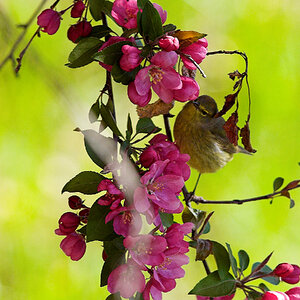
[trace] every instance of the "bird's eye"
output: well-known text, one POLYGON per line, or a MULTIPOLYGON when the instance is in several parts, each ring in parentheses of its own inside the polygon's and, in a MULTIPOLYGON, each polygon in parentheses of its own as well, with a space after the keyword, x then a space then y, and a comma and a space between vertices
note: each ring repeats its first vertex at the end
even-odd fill
POLYGON ((202 109, 200 109, 200 113, 204 116, 207 116, 208 114, 208 112, 202 109))

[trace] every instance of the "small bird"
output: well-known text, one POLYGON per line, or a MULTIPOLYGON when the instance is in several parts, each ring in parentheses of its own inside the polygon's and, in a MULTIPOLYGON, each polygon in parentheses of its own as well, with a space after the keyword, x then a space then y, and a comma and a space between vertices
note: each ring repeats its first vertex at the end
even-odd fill
POLYGON ((239 153, 252 154, 241 147, 233 145, 229 140, 223 127, 225 120, 221 117, 216 118, 214 117, 218 111, 217 105, 215 101, 212 97, 206 95, 202 95, 195 100, 188 102, 177 116, 174 127, 174 133, 175 141, 179 148, 181 153, 185 153, 190 155, 190 159, 188 163, 191 167, 196 169, 200 174, 205 173, 212 173, 225 166, 228 162, 232 160, 234 153, 239 153))

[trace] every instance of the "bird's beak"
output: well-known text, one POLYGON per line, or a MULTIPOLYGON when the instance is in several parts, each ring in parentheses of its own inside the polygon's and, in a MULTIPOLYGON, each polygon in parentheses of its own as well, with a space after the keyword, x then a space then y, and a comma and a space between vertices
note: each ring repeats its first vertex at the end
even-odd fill
POLYGON ((197 99, 193 101, 193 105, 197 108, 195 109, 199 109, 199 104, 197 100, 197 99))

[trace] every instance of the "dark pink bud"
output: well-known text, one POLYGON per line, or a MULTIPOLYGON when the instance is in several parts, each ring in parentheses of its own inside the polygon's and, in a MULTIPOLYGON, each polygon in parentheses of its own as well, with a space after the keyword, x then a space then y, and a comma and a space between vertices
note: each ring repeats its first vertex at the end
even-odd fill
POLYGON ((160 48, 168 52, 172 51, 176 51, 179 47, 179 40, 175 37, 171 36, 167 36, 163 38, 162 37, 159 41, 159 44, 160 48))
POLYGON ((300 287, 295 287, 285 292, 289 297, 290 300, 299 300, 300 298, 300 287))
POLYGON ((153 146, 150 146, 144 150, 140 156, 140 162, 144 167, 148 168, 156 161, 160 159, 159 154, 155 150, 153 146))
POLYGON ((274 291, 269 291, 267 292, 263 295, 262 300, 288 300, 290 299, 288 295, 282 292, 274 291))
POLYGON ((283 281, 290 284, 295 284, 299 282, 300 278, 300 269, 298 265, 292 265, 294 269, 293 270, 290 274, 284 277, 282 277, 282 281, 283 281))
POLYGON ((56 33, 59 28, 61 18, 59 13, 51 9, 45 9, 37 18, 37 24, 41 27, 43 32, 47 32, 50 35, 52 35, 56 33))
POLYGON ((102 257, 105 262, 108 257, 107 253, 106 253, 104 249, 102 252, 102 257))
POLYGON ((83 12, 85 8, 85 6, 83 2, 84 1, 77 1, 74 5, 71 11, 71 17, 73 18, 77 18, 81 17, 83 12))
POLYGON ((80 215, 81 222, 86 223, 88 222, 88 218, 90 210, 89 208, 86 208, 84 209, 79 212, 79 217, 80 215))
POLYGON ((85 252, 86 248, 86 244, 84 239, 80 234, 74 233, 72 233, 63 239, 60 245, 61 248, 68 257, 69 255, 71 259, 75 261, 81 259, 85 252))
POLYGON ((76 43, 79 38, 82 37, 88 36, 91 32, 92 31, 92 27, 90 23, 86 21, 82 21, 72 26, 71 26, 68 31, 67 33, 68 39, 75 43, 76 43))
POLYGON ((278 265, 277 265, 273 272, 276 276, 281 277, 285 277, 293 272, 294 268, 291 264, 286 263, 282 263, 278 265))
POLYGON ((70 212, 65 212, 60 218, 58 224, 59 222, 59 229, 61 233, 65 234, 69 234, 75 231, 78 226, 80 222, 80 218, 77 214, 70 212))
POLYGON ((79 197, 74 195, 69 197, 68 202, 70 208, 75 210, 78 209, 82 208, 84 207, 82 199, 79 197))
POLYGON ((128 72, 129 72, 138 67, 143 59, 140 55, 141 51, 139 50, 135 47, 128 45, 123 45, 122 48, 123 55, 120 60, 120 67, 124 70, 128 72))

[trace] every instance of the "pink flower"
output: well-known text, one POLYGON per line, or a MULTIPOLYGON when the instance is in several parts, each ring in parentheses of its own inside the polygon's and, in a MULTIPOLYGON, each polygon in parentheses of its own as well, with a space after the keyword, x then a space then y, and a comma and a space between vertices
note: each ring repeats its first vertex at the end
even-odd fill
POLYGON ((111 14, 117 24, 128 29, 132 29, 137 27, 137 14, 139 10, 137 4, 137 0, 115 0, 112 9, 111 14))
POLYGON ((273 272, 276 276, 281 277, 285 277, 292 273, 294 269, 294 267, 290 264, 286 263, 282 263, 278 265, 277 265, 273 272))
POLYGON ((83 205, 83 202, 81 198, 75 195, 68 197, 68 203, 70 208, 75 210, 78 209, 85 207, 85 205, 83 205))
POLYGON ((136 292, 142 293, 145 287, 145 280, 144 276, 141 271, 136 265, 131 263, 127 263, 119 266, 111 272, 108 278, 108 291, 113 294, 119 292, 121 297, 128 298, 132 297, 136 292))
POLYGON ((141 164, 143 166, 148 168, 149 167, 155 162, 159 160, 160 160, 160 156, 158 152, 156 151, 155 147, 151 146, 149 146, 142 152, 140 156, 139 161, 141 164))
POLYGON ((136 211, 131 208, 127 207, 120 207, 115 209, 108 213, 105 219, 105 223, 109 222, 109 221, 113 220, 113 224, 114 230, 117 234, 122 235, 125 237, 129 235, 136 235, 140 232, 142 225, 142 221, 141 217, 136 211))
POLYGON ((181 102, 187 102, 185 101, 195 100, 199 95, 200 88, 198 84, 193 78, 181 76, 182 86, 182 88, 177 90, 174 90, 174 99, 181 102))
POLYGON ((177 210, 181 203, 177 196, 182 188, 184 184, 184 180, 181 176, 171 175, 162 175, 165 168, 169 161, 165 160, 164 162, 158 161, 151 165, 150 170, 146 174, 141 177, 141 182, 145 187, 139 187, 135 190, 134 197, 134 203, 135 207, 139 212, 143 213, 150 209, 151 205, 150 200, 161 208, 170 211, 177 210))
POLYGON ((151 91, 151 89, 149 89, 147 94, 145 95, 139 95, 137 91, 134 82, 130 82, 128 86, 128 91, 127 91, 129 99, 130 99, 132 103, 138 105, 142 107, 146 105, 150 102, 152 94, 151 91))
POLYGON ((295 287, 285 292, 289 297, 290 300, 299 300, 300 298, 300 287, 295 287))
POLYGON ((295 284, 299 282, 300 278, 300 269, 298 265, 294 265, 293 263, 293 268, 294 268, 292 272, 286 276, 282 277, 284 276, 281 277, 282 281, 283 281, 290 284, 295 284))
MULTIPOLYGON (((214 300, 230 300, 234 298, 235 294, 231 294, 233 295, 229 295, 217 297, 213 297, 214 300)), ((210 298, 211 297, 201 296, 196 296, 197 298, 195 299, 200 300, 209 300, 210 298)))
POLYGON ((140 265, 148 265, 155 266, 161 264, 164 260, 165 257, 163 253, 167 246, 166 240, 160 236, 153 236, 149 234, 147 235, 140 235, 135 237, 131 236, 127 236, 123 241, 124 247, 128 249, 131 256, 136 263, 140 265))
POLYGON ((152 3, 154 7, 158 12, 161 18, 162 24, 164 24, 167 18, 167 12, 164 10, 163 9, 161 6, 155 3, 152 3))
POLYGON ((56 229, 55 232, 56 234, 61 235, 67 235, 74 232, 77 228, 80 223, 80 218, 77 214, 70 212, 65 212, 60 218, 58 222, 59 224, 59 229, 56 229))
POLYGON ((168 52, 162 51, 157 53, 152 57, 151 61, 151 65, 140 70, 137 75, 134 81, 134 85, 129 86, 130 90, 131 89, 135 88, 135 91, 128 91, 129 99, 134 103, 140 106, 144 106, 150 101, 149 96, 149 92, 151 87, 160 98, 166 103, 170 103, 173 99, 173 90, 181 89, 182 85, 180 76, 173 68, 177 61, 178 55, 174 51, 168 52), (140 96, 137 99, 132 97, 136 94, 140 96))
POLYGON ((72 233, 66 236, 62 241, 60 245, 61 248, 68 257, 69 255, 72 260, 76 261, 82 258, 85 252, 86 248, 86 244, 84 238, 80 235, 76 233, 72 233))
MULTIPOLYGON (((107 47, 119 42, 126 41, 132 41, 132 39, 130 39, 122 37, 116 36, 111 36, 108 41, 103 44, 98 51, 99 52, 100 52, 107 47)), ((108 65, 101 62, 99 62, 100 65, 108 71, 111 72, 112 68, 112 65, 108 65)), ((125 0, 120 0, 123 1, 128 2, 125 0)), ((116 3, 116 2, 117 1, 113 2, 116 3)))
POLYGON ((45 9, 37 18, 37 24, 41 27, 43 32, 47 32, 50 35, 52 35, 56 33, 59 28, 61 19, 60 14, 52 9, 45 9))
POLYGON ((83 12, 85 8, 85 6, 82 0, 76 2, 71 10, 71 17, 73 18, 77 18, 81 17, 83 12))
POLYGON ((158 289, 155 285, 156 283, 154 279, 152 277, 147 283, 145 288, 143 292, 143 299, 146 300, 150 300, 150 295, 151 293, 152 299, 158 300, 161 300, 162 298, 162 294, 161 290, 158 289))
POLYGON ((128 72, 129 72, 138 67, 143 59, 140 55, 141 51, 139 50, 135 47, 128 45, 123 45, 122 48, 123 55, 120 60, 120 67, 124 70, 128 72))
POLYGON ((82 21, 78 23, 74 25, 73 25, 69 28, 67 33, 68 39, 75 43, 76 43, 79 38, 88 36, 91 32, 92 31, 92 27, 90 23, 86 21, 82 21))
POLYGON ((290 299, 288 295, 282 292, 273 291, 269 291, 267 292, 263 295, 262 300, 288 300, 290 299))
POLYGON ((178 50, 179 46, 179 41, 176 37, 170 36, 165 36, 159 40, 159 47, 165 51, 170 52, 170 51, 174 51, 178 50))
POLYGON ((106 206, 111 205, 110 207, 112 210, 117 208, 122 200, 124 199, 124 195, 109 179, 105 179, 100 182, 100 183, 98 187, 98 192, 102 191, 107 190, 107 193, 99 198, 98 200, 98 204, 106 206))
MULTIPOLYGON (((200 39, 196 42, 186 47, 181 49, 181 52, 187 55, 190 55, 194 61, 198 64, 202 62, 205 57, 207 52, 207 48, 208 44, 206 38, 201 38, 203 39, 200 39)), ((181 58, 186 68, 194 70, 196 69, 196 67, 186 56, 182 55, 181 54, 181 58)))

